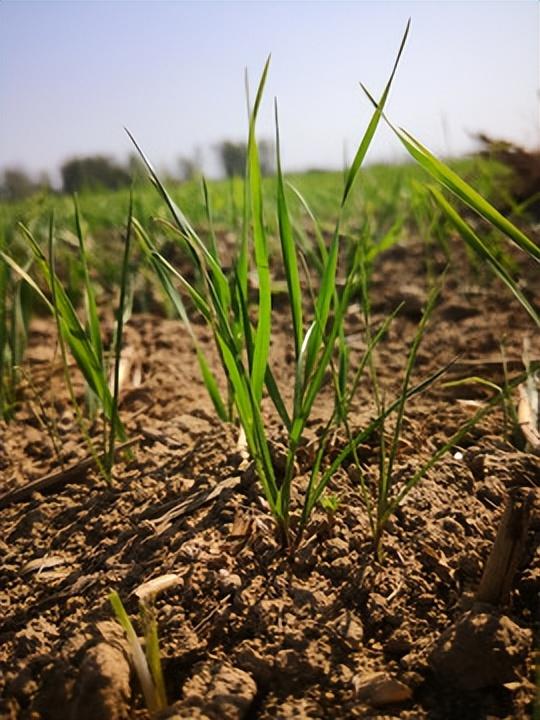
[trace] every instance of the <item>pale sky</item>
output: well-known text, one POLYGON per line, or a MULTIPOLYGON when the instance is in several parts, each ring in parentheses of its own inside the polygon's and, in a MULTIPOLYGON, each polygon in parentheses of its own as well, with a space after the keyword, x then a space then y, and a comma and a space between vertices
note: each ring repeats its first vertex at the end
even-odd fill
MULTIPOLYGON (((459 154, 474 147, 469 134, 479 130, 529 146, 540 145, 540 4, 535 0, 438 0, 382 2, 248 2, 46 1, 0 0, 0 167, 19 165, 33 171, 54 171, 67 158, 76 154, 106 153, 123 160, 132 149, 122 127, 128 126, 157 167, 176 169, 177 158, 201 148, 206 173, 215 174, 218 168, 212 147, 222 139, 245 139, 246 121, 243 73, 247 66, 253 89, 268 53, 273 55, 260 121, 260 137, 273 137, 273 96, 279 101, 284 168, 342 167, 345 148, 351 157, 370 117, 371 107, 358 85, 361 80, 377 97, 384 87, 408 18, 412 19, 411 30, 387 108, 389 117, 439 154, 459 154)), ((370 160, 392 160, 401 157, 400 147, 388 131, 383 131, 370 151, 370 160)))

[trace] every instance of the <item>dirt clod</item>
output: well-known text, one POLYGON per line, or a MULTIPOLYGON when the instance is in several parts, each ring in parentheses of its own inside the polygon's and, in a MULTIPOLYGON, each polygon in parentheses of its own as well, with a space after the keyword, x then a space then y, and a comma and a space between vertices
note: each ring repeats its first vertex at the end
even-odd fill
POLYGON ((531 631, 520 627, 507 617, 487 612, 476 612, 472 610, 463 616, 440 637, 431 653, 430 660, 431 666, 442 682, 449 682, 464 690, 477 690, 510 682, 516 679, 516 665, 525 657, 532 638, 531 631))
POLYGON ((375 672, 361 675, 354 678, 353 683, 358 700, 365 702, 374 707, 381 707, 397 703, 402 703, 408 700, 412 697, 412 690, 405 684, 383 672, 375 672))
POLYGON ((212 720, 221 720, 225 718, 232 720, 242 720, 246 715, 257 693, 256 683, 248 673, 227 663, 207 663, 197 666, 196 672, 184 686, 183 691, 184 704, 189 707, 201 710, 212 720))
POLYGON ((101 642, 87 650, 80 669, 79 682, 76 687, 74 699, 71 710, 71 720, 94 720, 98 718, 105 720, 122 720, 128 717, 126 706, 131 693, 130 686, 130 667, 125 653, 123 649, 101 642))

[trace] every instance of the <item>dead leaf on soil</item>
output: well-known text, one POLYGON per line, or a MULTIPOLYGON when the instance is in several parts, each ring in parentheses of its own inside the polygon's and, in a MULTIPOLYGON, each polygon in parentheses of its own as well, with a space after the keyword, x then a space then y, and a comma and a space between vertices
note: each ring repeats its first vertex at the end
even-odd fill
POLYGON ((162 592, 180 583, 181 577, 176 574, 165 574, 152 579, 140 585, 135 589, 134 593, 140 601, 146 603, 153 600, 153 599, 162 592))
POLYGON ((217 498, 225 491, 236 487, 240 484, 241 478, 237 476, 227 478, 214 487, 206 490, 201 490, 188 499, 180 501, 170 510, 163 515, 154 520, 147 521, 152 525, 156 534, 161 534, 169 528, 174 520, 194 511, 206 503, 217 498))
POLYGON ((429 569, 431 570, 443 581, 450 584, 454 582, 454 572, 448 564, 444 555, 436 551, 428 545, 424 543, 419 543, 420 557, 421 562, 429 569))
MULTIPOLYGON (((49 556, 45 556, 40 558, 36 558, 26 563, 21 570, 21 574, 26 574, 36 572, 40 574, 44 571, 52 568, 71 563, 71 558, 69 558, 58 556, 49 556)), ((70 571, 66 569, 62 574, 66 574, 70 571)))
POLYGON ((518 412, 518 423, 527 442, 531 447, 532 452, 536 454, 540 453, 540 433, 536 425, 535 414, 533 410, 527 386, 524 383, 518 386, 519 395, 518 412))
POLYGON ((247 537, 250 533, 253 523, 253 519, 243 511, 237 508, 229 535, 230 539, 238 539, 247 537))

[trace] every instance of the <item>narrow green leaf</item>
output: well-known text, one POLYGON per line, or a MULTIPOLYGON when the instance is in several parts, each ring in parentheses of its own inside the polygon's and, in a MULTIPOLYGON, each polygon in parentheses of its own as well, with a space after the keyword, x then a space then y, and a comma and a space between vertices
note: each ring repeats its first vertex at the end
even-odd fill
MULTIPOLYGON (((536 261, 540 262, 540 247, 529 238, 456 173, 434 155, 408 132, 401 128, 396 128, 382 112, 386 123, 392 130, 410 154, 424 170, 492 225, 498 229, 511 240, 523 251, 536 261)), ((364 85, 360 85, 374 107, 378 109, 379 105, 364 85)))
POLYGON ((108 598, 118 621, 126 633, 132 656, 133 664, 141 686, 147 707, 152 712, 159 710, 159 704, 156 694, 155 688, 144 652, 140 642, 119 596, 117 592, 113 590, 108 598))
POLYGON ((302 294, 299 277, 295 246, 287 204, 285 195, 281 161, 280 139, 277 100, 275 100, 275 107, 276 147, 277 167, 277 206, 279 230, 282 252, 291 309, 295 347, 295 356, 298 361, 303 341, 303 327, 302 294))
POLYGON ((0 255, 6 264, 18 273, 23 280, 31 287, 49 309, 52 311, 52 306, 47 296, 43 293, 41 289, 27 271, 25 270, 9 256, 2 251, 0 251, 0 255))
POLYGON ((55 299, 55 304, 51 303, 28 274, 13 261, 9 260, 10 265, 35 289, 54 315, 58 314, 59 328, 77 364, 90 388, 99 399, 106 417, 110 420, 112 409, 112 398, 104 369, 95 352, 94 346, 80 321, 74 308, 66 292, 56 276, 52 274, 48 263, 32 234, 25 226, 19 225, 30 241, 36 262, 45 279, 55 299))
POLYGON ((165 293, 187 329, 195 349, 204 384, 220 419, 225 422, 230 420, 220 393, 217 381, 211 370, 194 332, 182 299, 170 279, 170 273, 180 280, 207 321, 211 324, 212 320, 210 310, 206 302, 183 276, 177 271, 155 250, 145 231, 135 219, 134 226, 140 239, 143 251, 152 265, 165 293))
POLYGON ((204 384, 218 416, 223 422, 227 422, 229 419, 215 376, 210 369, 204 353, 197 347, 196 349, 197 357, 204 384))
POLYGON ((378 505, 378 519, 383 515, 388 503, 388 496, 393 484, 393 471, 398 449, 402 426, 404 418, 410 380, 416 360, 417 354, 429 320, 431 316, 440 293, 441 285, 433 287, 429 295, 421 319, 416 328, 408 355, 399 403, 397 409, 397 415, 388 458, 383 458, 381 476, 379 482, 378 505))
POLYGON ((540 326, 540 316, 522 292, 517 284, 497 258, 464 220, 460 216, 454 208, 449 204, 440 191, 430 186, 430 192, 437 203, 468 245, 478 256, 484 260, 495 274, 510 290, 537 325, 540 326))
POLYGON ((249 168, 248 181, 250 194, 251 214, 256 264, 259 288, 258 295, 258 314, 254 345, 253 366, 251 375, 253 394, 257 402, 261 402, 270 345, 271 323, 271 283, 267 242, 263 213, 262 179, 255 133, 257 115, 261 101, 268 70, 270 58, 267 59, 259 85, 253 110, 250 119, 248 146, 248 164, 249 168))
POLYGON ((335 282, 339 252, 339 229, 337 225, 325 263, 315 307, 315 327, 310 335, 305 354, 305 374, 306 382, 308 382, 312 372, 317 364, 323 336, 326 326, 332 301, 335 295, 335 282))
MULTIPOLYGON (((235 291, 240 321, 239 325, 248 361, 249 374, 251 375, 253 360, 254 345, 253 340, 253 332, 249 315, 249 310, 246 298, 243 294, 241 281, 236 266, 235 271, 235 291)), ((267 364, 265 379, 265 383, 270 397, 276 409, 286 428, 290 429, 291 425, 291 421, 281 394, 278 387, 271 369, 267 364)))
MULTIPOLYGON (((343 462, 350 456, 361 443, 366 441, 382 424, 388 416, 398 408, 402 401, 401 395, 367 426, 350 441, 345 446, 323 473, 318 481, 312 480, 310 493, 305 496, 302 516, 304 524, 306 522, 329 482, 343 462)), ((452 361, 407 391, 407 400, 423 392, 444 375, 455 361, 452 361)))
POLYGON ((100 325, 93 283, 91 281, 88 268, 87 255, 82 228, 82 224, 77 196, 75 194, 73 199, 74 203, 76 231, 79 243, 79 250, 85 288, 85 304, 89 336, 94 347, 96 355, 103 364, 103 351, 100 325))
POLYGON ((210 251, 216 262, 220 263, 219 255, 217 245, 217 241, 214 226, 212 208, 208 186, 205 177, 202 175, 201 182, 202 180, 203 195, 206 215, 210 234, 210 251))
MULTIPOLYGON (((409 493, 420 481, 427 473, 434 466, 453 448, 485 417, 502 402, 501 393, 498 392, 488 401, 468 420, 463 423, 458 429, 432 456, 405 484, 401 490, 393 499, 386 511, 383 521, 386 522, 409 493)), ((508 383, 507 389, 513 389, 526 380, 528 373, 523 373, 508 383)))
POLYGON ((288 182, 287 185, 293 192, 296 196, 305 210, 313 224, 313 227, 319 253, 319 262, 322 262, 323 267, 326 261, 328 253, 320 225, 307 201, 303 195, 294 185, 288 182))
MULTIPOLYGON (((0 418, 4 418, 8 413, 8 396, 11 394, 7 377, 10 369, 5 371, 6 356, 9 345, 8 334, 7 301, 8 284, 10 275, 9 266, 5 260, 0 265, 0 418)), ((0 253, 3 259, 3 250, 0 253)))
POLYGON ((155 611, 153 607, 146 607, 141 603, 141 615, 143 619, 145 631, 145 653, 149 669, 152 677, 156 704, 160 710, 167 708, 167 703, 165 685, 162 668, 158 632, 158 624, 155 615, 155 611))
POLYGON ((123 439, 124 434, 118 411, 120 386, 120 369, 123 338, 125 303, 126 304, 129 265, 129 257, 132 237, 133 217, 133 193, 131 189, 130 193, 127 224, 124 245, 124 250, 121 271, 120 294, 117 312, 116 329, 114 335, 114 370, 111 417, 109 436, 109 446, 108 459, 106 467, 109 474, 111 473, 115 456, 115 446, 117 435, 123 439))
MULTIPOLYGON (((263 95, 271 59, 271 55, 269 54, 265 63, 259 84, 257 91, 255 102, 251 115, 251 119, 254 121, 258 114, 263 95)), ((247 94, 248 107, 249 109, 249 94, 247 94)))
POLYGON ((128 129, 124 129, 135 146, 148 170, 152 181, 168 207, 183 238, 187 241, 189 249, 197 267, 204 275, 206 271, 201 260, 201 256, 205 259, 215 281, 218 296, 226 308, 230 302, 228 282, 218 262, 199 237, 181 210, 173 200, 158 176, 150 162, 128 129))
POLYGON ((175 277, 190 296, 198 310, 208 322, 211 322, 211 313, 209 305, 201 294, 167 261, 157 250, 144 229, 135 217, 133 219, 133 226, 139 239, 140 246, 144 254, 156 272, 167 294, 177 311, 183 319, 183 315, 180 306, 183 308, 183 304, 176 290, 170 281, 169 274, 175 277))
POLYGON ((402 143, 416 161, 433 177, 475 211, 514 242, 517 246, 531 257, 540 262, 540 247, 536 244, 497 210, 483 197, 444 163, 436 158, 431 152, 412 136, 403 129, 397 129, 390 125, 402 143))
POLYGON ((381 118, 391 87, 408 35, 411 22, 409 18, 391 74, 380 100, 377 105, 351 165, 347 173, 341 204, 343 208, 348 198, 356 177, 366 155, 381 118))
POLYGON ((235 402, 251 455, 257 463, 259 477, 266 498, 274 515, 279 518, 280 513, 276 502, 278 495, 278 490, 261 414, 258 400, 253 393, 249 378, 245 374, 239 359, 224 340, 218 335, 219 343, 224 361, 235 392, 235 402))

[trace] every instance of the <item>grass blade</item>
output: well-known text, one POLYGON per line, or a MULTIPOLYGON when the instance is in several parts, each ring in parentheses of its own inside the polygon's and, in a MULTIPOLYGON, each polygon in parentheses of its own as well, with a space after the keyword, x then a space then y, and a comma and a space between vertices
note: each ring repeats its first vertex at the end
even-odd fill
POLYGON ((265 64, 257 92, 255 104, 250 119, 248 146, 248 181, 250 194, 251 216, 257 273, 259 286, 258 309, 258 315, 254 343, 253 366, 251 375, 253 394, 257 402, 261 402, 270 345, 271 319, 271 283, 267 242, 263 213, 262 178, 255 133, 256 121, 269 67, 270 56, 265 64))
POLYGON ((522 292, 517 284, 496 257, 444 197, 438 189, 430 187, 431 194, 448 219, 458 231, 464 240, 474 252, 486 262, 495 274, 510 290, 534 321, 540 328, 540 317, 537 312, 530 303, 522 292))
POLYGON ((437 299, 440 293, 440 287, 434 287, 430 293, 420 321, 415 331, 411 347, 408 354, 405 372, 399 404, 397 410, 397 416, 388 458, 386 462, 383 461, 383 475, 381 479, 381 485, 380 500, 384 506, 386 506, 393 479, 393 470, 398 448, 402 425, 404 417, 407 398, 407 392, 409 387, 411 375, 414 368, 419 347, 425 332, 427 324, 432 314, 437 299))
MULTIPOLYGON (((368 439, 382 424, 389 415, 397 409, 402 401, 401 396, 391 404, 365 428, 356 435, 353 440, 348 442, 343 449, 334 459, 321 476, 318 482, 313 481, 311 491, 305 496, 302 517, 302 524, 306 523, 313 509, 319 500, 330 480, 338 469, 360 444, 368 439)), ((407 391, 407 400, 423 392, 444 375, 454 362, 452 361, 407 391)))
MULTIPOLYGON (((510 239, 523 251, 538 262, 540 262, 540 247, 536 244, 504 216, 455 172, 435 156, 424 146, 409 133, 403 129, 395 127, 383 113, 382 115, 389 126, 410 154, 422 168, 442 185, 455 195, 482 217, 499 230, 510 239)), ((360 86, 376 109, 379 105, 364 85, 360 86)))
POLYGON ((343 194, 341 202, 343 208, 348 198, 356 177, 366 155, 381 118, 401 56, 403 52, 410 28, 411 21, 409 18, 391 74, 380 100, 376 107, 367 129, 358 148, 352 163, 347 172, 343 194))
POLYGON ((410 28, 410 19, 407 24, 393 68, 379 104, 375 104, 375 110, 356 152, 353 162, 347 172, 341 202, 341 209, 324 269, 316 309, 316 317, 318 326, 312 336, 307 355, 306 366, 309 375, 314 365, 320 348, 322 337, 330 309, 332 299, 335 295, 335 281, 339 249, 339 230, 342 212, 349 197, 352 187, 372 141, 381 118, 401 56, 403 52, 410 28))
MULTIPOLYGON (((53 315, 58 317, 60 331, 89 387, 99 399, 104 413, 108 420, 112 420, 112 399, 107 380, 105 369, 96 354, 94 346, 80 320, 65 290, 47 261, 31 232, 21 223, 20 227, 30 242, 36 262, 45 279, 54 299, 54 304, 50 302, 32 278, 12 260, 4 257, 15 270, 25 279, 44 301, 53 315)), ((118 436, 125 440, 125 433, 120 423, 118 436)), ((52 233, 52 218, 50 231, 52 233)))
POLYGON ((8 373, 4 371, 8 346, 8 329, 7 306, 7 298, 8 286, 10 275, 9 266, 3 257, 4 261, 0 263, 0 418, 5 418, 8 413, 8 406, 9 402, 8 397, 11 393, 7 377, 8 373))
POLYGON ((182 299, 171 281, 170 277, 171 273, 180 280, 207 321, 211 324, 211 312, 206 302, 188 282, 156 251, 142 226, 134 219, 133 224, 141 242, 141 246, 145 255, 153 267, 165 293, 187 330, 194 345, 204 384, 220 419, 225 422, 231 419, 221 396, 216 379, 211 370, 194 332, 182 299))
POLYGON ((222 398, 216 378, 211 370, 204 354, 200 348, 196 347, 196 353, 204 384, 218 416, 224 422, 230 421, 230 417, 222 398))
POLYGON ((287 185, 296 196, 312 222, 319 255, 318 261, 323 264, 320 266, 323 267, 327 259, 328 252, 325 243, 320 224, 316 218, 309 204, 301 192, 292 184, 288 181, 287 185))
POLYGON ((151 673, 143 649, 127 613, 117 592, 113 590, 108 598, 118 621, 124 630, 126 634, 130 648, 134 667, 141 686, 147 707, 152 712, 156 712, 160 707, 151 673))
POLYGON ((167 707, 167 703, 165 685, 162 668, 158 632, 158 625, 154 608, 141 603, 140 610, 145 631, 145 652, 147 664, 153 681, 153 686, 156 703, 159 709, 163 709, 167 707))
MULTIPOLYGON (((407 481, 402 489, 395 497, 389 505, 384 516, 386 521, 394 513, 396 509, 408 494, 421 480, 432 467, 467 435, 469 431, 473 428, 497 406, 501 403, 501 394, 499 390, 497 393, 453 434, 411 478, 407 481)), ((523 373, 508 383, 508 389, 514 389, 527 379, 527 373, 523 373)))
POLYGON ((103 351, 99 318, 96 303, 94 287, 91 281, 89 273, 80 212, 77 196, 73 198, 74 202, 76 233, 78 238, 80 259, 83 272, 83 276, 85 289, 85 304, 89 336, 94 347, 98 359, 103 363, 103 351))
POLYGON ((133 206, 133 190, 130 194, 127 224, 121 273, 120 294, 117 316, 116 330, 114 334, 114 374, 111 418, 110 425, 108 458, 106 462, 106 469, 110 477, 114 463, 115 453, 115 444, 117 436, 121 430, 121 425, 118 411, 120 384, 120 366, 123 336, 124 318, 128 280, 129 258, 132 236, 133 206))
POLYGON ((179 231, 186 242, 197 268, 205 275, 205 269, 201 260, 201 256, 205 259, 210 269, 215 282, 219 297, 224 306, 228 307, 230 303, 230 294, 227 280, 219 264, 212 254, 201 240, 183 213, 173 200, 158 176, 150 162, 128 129, 124 128, 148 169, 151 179, 170 211, 179 231))
POLYGON ((428 149, 404 130, 393 128, 402 143, 416 161, 433 177, 475 211, 514 242, 519 248, 540 263, 540 248, 475 190, 446 165, 435 157, 428 149))
POLYGON ((210 251, 216 262, 220 262, 215 231, 214 226, 212 208, 209 191, 206 179, 203 175, 201 181, 202 182, 203 196, 205 209, 210 235, 210 251))
POLYGON ((277 176, 277 206, 279 230, 282 252, 291 309, 295 347, 295 356, 298 361, 303 341, 303 328, 302 295, 299 277, 295 246, 285 194, 281 163, 280 140, 277 99, 275 105, 277 176))

